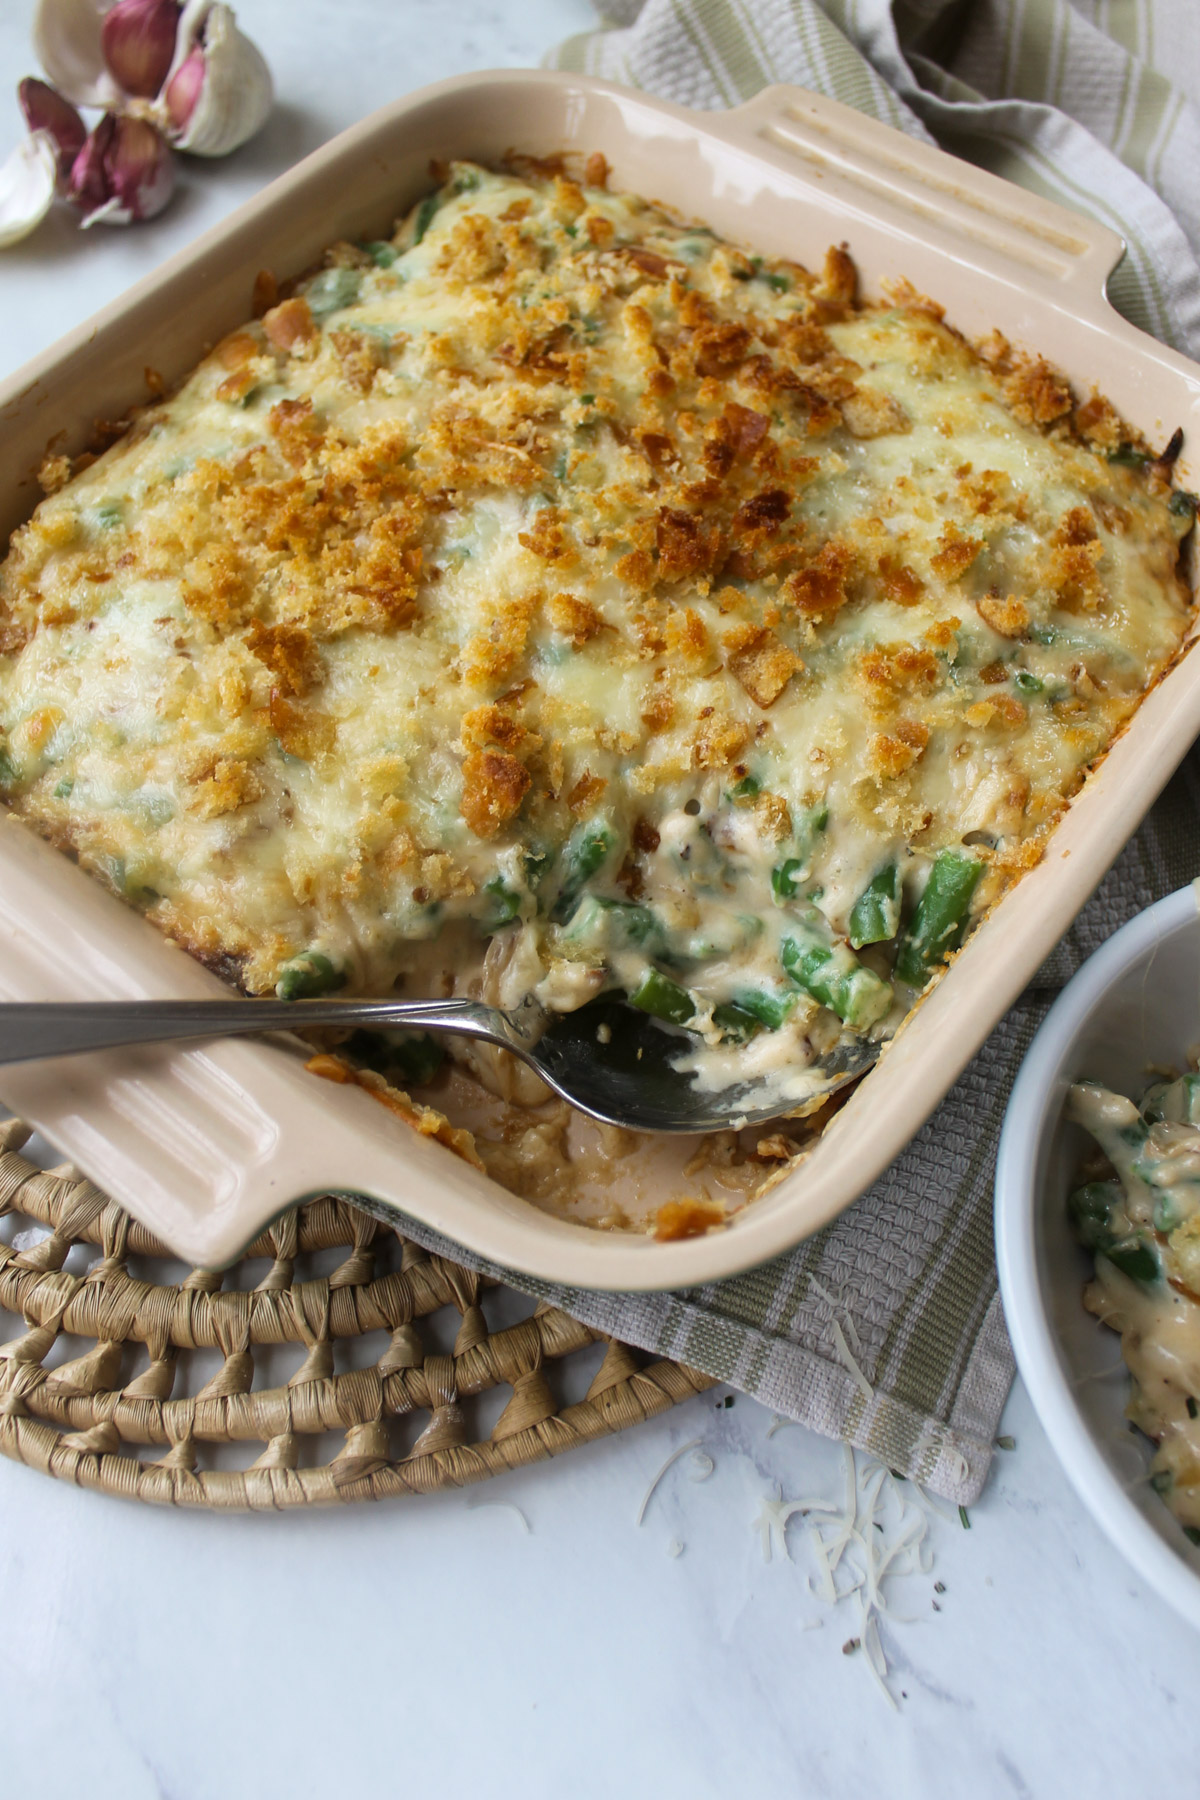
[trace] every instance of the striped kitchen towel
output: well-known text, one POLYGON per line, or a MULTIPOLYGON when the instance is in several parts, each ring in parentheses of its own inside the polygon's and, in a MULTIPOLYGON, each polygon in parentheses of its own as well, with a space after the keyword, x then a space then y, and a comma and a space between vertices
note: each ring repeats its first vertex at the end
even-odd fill
MULTIPOLYGON (((558 67, 611 78, 698 108, 731 107, 773 81, 820 91, 1104 222, 1125 237, 1130 250, 1110 289, 1115 303, 1140 327, 1200 358, 1200 43, 1195 0, 771 0, 608 0, 603 30, 568 42, 550 60, 558 67)), ((949 1499, 968 1503, 981 1488, 1014 1367, 997 1295, 991 1221, 993 1164, 1007 1094, 1025 1049, 1056 988, 1119 923, 1198 873, 1200 762, 1193 755, 1047 965, 908 1149, 870 1192, 830 1227, 776 1263, 702 1290, 646 1297, 538 1289, 584 1320, 637 1345, 678 1358, 739 1387, 787 1415, 868 1449, 949 1499)), ((413 1234, 456 1257, 464 1253, 414 1229, 413 1234)))

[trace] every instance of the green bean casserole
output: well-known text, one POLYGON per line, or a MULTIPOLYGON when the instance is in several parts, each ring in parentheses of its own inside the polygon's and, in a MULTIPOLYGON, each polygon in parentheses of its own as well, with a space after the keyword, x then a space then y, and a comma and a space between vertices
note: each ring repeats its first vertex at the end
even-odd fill
MULTIPOLYGON (((581 179, 533 162, 499 172, 457 163, 386 241, 338 245, 282 298, 260 277, 258 318, 224 338, 174 394, 149 403, 103 455, 46 459, 44 498, 0 568, 0 791, 13 810, 247 993, 464 993, 561 1012, 614 989, 666 1023, 701 1083, 769 1078, 783 1113, 803 1107, 806 1068, 841 1037, 890 1034, 973 923, 1038 856, 1069 796, 1179 649, 1190 612, 1178 565, 1195 504, 1170 481, 1177 439, 1155 455, 1097 394, 1079 399, 1046 363, 1016 352, 998 335, 973 348, 903 281, 867 304, 845 249, 830 250, 821 273, 748 254, 634 196, 609 191, 601 157, 581 179)), ((399 1066, 418 1085, 437 1059, 410 1043, 399 1066)))

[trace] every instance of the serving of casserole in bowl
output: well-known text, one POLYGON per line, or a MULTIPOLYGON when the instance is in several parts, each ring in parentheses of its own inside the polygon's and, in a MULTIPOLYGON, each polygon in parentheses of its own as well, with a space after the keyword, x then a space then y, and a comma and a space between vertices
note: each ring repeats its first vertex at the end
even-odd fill
POLYGON ((498 1261, 585 1286, 668 1286, 729 1273, 788 1247, 854 1199, 921 1123, 1081 903, 1196 731, 1200 700, 1184 642, 1190 627, 1188 445, 1196 372, 1111 314, 1101 285, 1120 248, 1112 235, 818 99, 780 89, 713 120, 570 77, 509 75, 445 84, 348 132, 15 383, 5 402, 12 548, 2 573, 0 982, 8 998, 199 996, 231 978, 249 993, 465 993, 553 1014, 615 989, 662 1023, 662 1053, 711 1088, 753 1078, 779 1100, 780 1128, 667 1147, 573 1122, 495 1054, 400 1038, 112 1054, 6 1072, 4 1095, 185 1255, 219 1262, 299 1195, 332 1185, 407 1212, 498 1261), (883 1046, 878 1066, 839 1107, 813 1091, 817 1059, 865 1040, 883 1046), (88 427, 142 400, 129 428, 99 455, 88 427))
POLYGON ((996 1239, 1005 1318, 1023 1378, 1054 1449, 1084 1503, 1118 1549, 1171 1606, 1200 1625, 1200 1465, 1196 1462, 1200 1282, 1195 1264, 1197 1171, 1193 1071, 1200 1044, 1200 909, 1194 884, 1167 896, 1112 935, 1066 986, 1035 1036, 1012 1093, 1000 1145, 996 1186, 996 1239), (1103 1166, 1097 1166, 1096 1139, 1104 1146, 1103 1166), (1123 1096, 1143 1095, 1141 1109, 1123 1096))

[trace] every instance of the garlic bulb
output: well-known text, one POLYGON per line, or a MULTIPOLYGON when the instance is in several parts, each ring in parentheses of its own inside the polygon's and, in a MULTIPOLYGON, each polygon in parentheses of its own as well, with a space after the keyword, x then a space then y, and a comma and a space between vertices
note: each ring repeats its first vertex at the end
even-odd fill
POLYGON ((71 169, 68 196, 83 214, 82 222, 86 227, 99 223, 124 224, 152 217, 168 203, 175 185, 175 166, 168 144, 151 122, 125 114, 107 113, 86 141, 71 169))
POLYGON ((48 212, 55 195, 58 171, 58 149, 49 131, 40 130, 32 133, 19 144, 0 168, 0 249, 16 244, 32 232, 48 212))
POLYGON ((195 155, 213 157, 225 155, 247 141, 263 124, 273 103, 273 86, 269 70, 257 47, 238 29, 232 9, 220 0, 191 0, 181 22, 175 65, 162 95, 167 129, 176 148, 195 155))

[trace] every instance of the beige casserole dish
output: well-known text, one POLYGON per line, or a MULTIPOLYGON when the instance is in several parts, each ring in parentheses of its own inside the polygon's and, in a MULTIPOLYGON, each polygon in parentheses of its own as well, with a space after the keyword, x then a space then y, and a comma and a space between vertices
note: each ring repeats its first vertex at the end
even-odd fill
MULTIPOLYGON (((884 277, 903 276, 945 305, 949 321, 973 338, 998 328, 1019 347, 1043 353, 1085 393, 1095 385, 1154 443, 1183 425, 1182 486, 1200 487, 1200 370, 1117 317, 1103 291, 1123 248, 1115 234, 801 89, 771 88, 734 113, 702 116, 577 76, 517 72, 480 75, 438 85, 384 110, 335 140, 18 375, 0 392, 0 526, 6 534, 31 512, 39 496, 34 473, 50 442, 69 452, 83 447, 93 423, 144 399, 147 364, 171 383, 248 313, 255 272, 299 273, 335 238, 376 235, 424 189, 430 158, 496 161, 509 152, 603 151, 615 186, 645 195, 747 247, 817 265, 829 243, 847 242, 870 294, 884 277)), ((358 1194, 383 1216, 409 1216, 502 1264, 570 1286, 639 1290, 699 1284, 757 1264, 794 1246, 853 1202, 911 1138, 1058 939, 1200 730, 1200 659, 1186 653, 1150 695, 1058 825, 1043 861, 1007 894, 804 1158, 724 1230, 675 1242, 590 1228, 540 1210, 408 1128, 358 1089, 315 1080, 287 1043, 231 1041, 185 1050, 120 1051, 4 1070, 0 1095, 182 1256, 199 1265, 225 1264, 285 1205, 327 1188, 358 1194)), ((21 825, 0 823, 0 999, 200 997, 222 993, 221 983, 21 825)))

